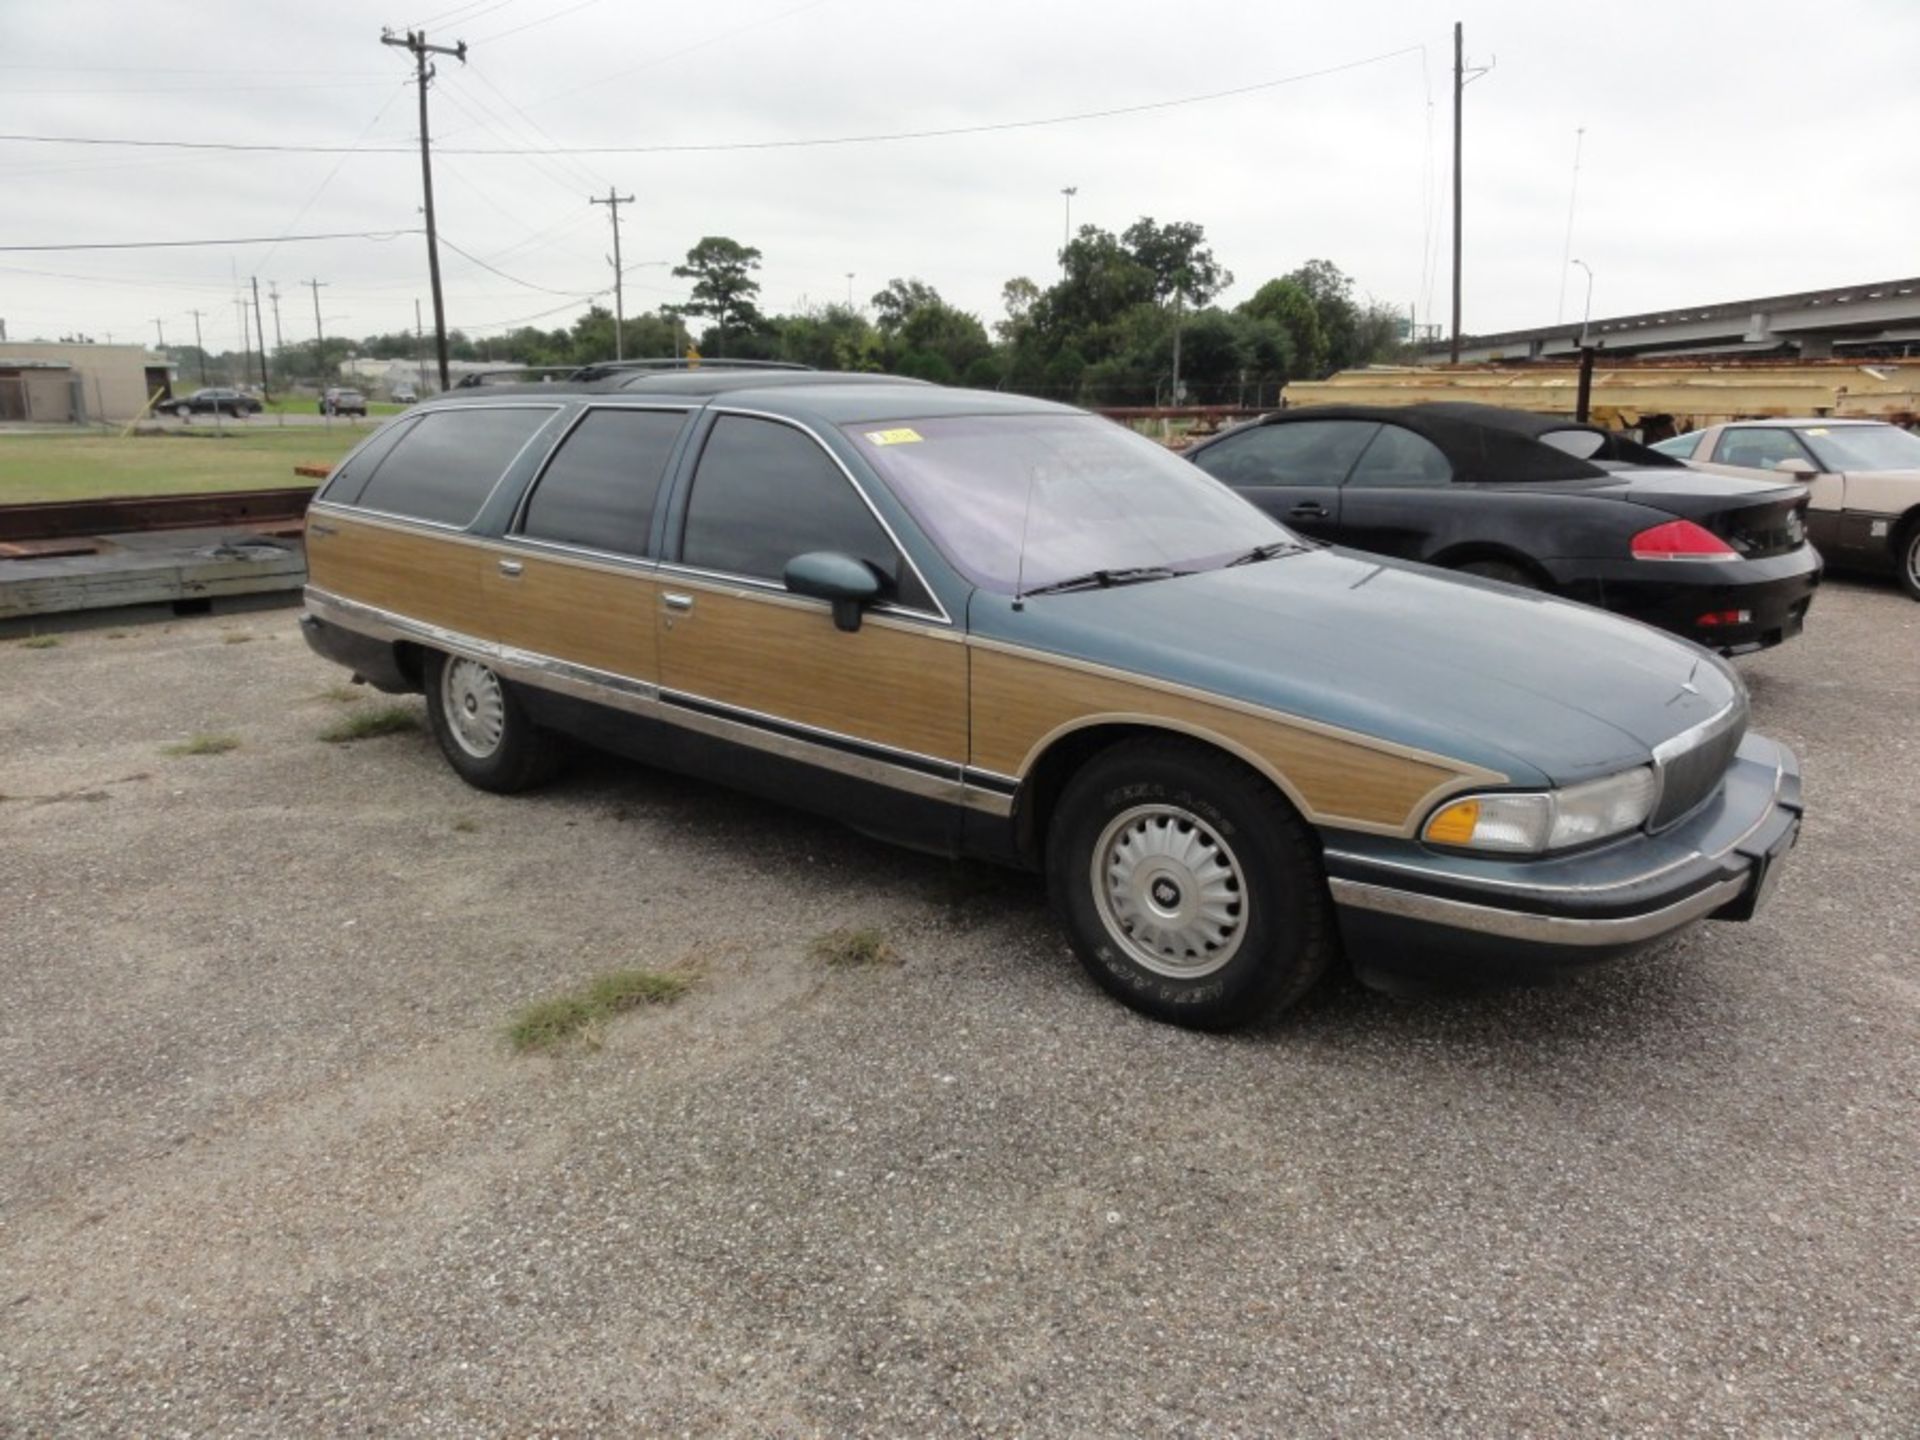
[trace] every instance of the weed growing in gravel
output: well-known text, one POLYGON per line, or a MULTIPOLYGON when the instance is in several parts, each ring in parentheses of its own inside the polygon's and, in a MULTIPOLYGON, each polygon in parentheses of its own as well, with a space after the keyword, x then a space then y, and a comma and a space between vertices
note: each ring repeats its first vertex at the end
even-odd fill
POLYGON ((321 692, 318 698, 341 704, 355 703, 364 697, 364 692, 359 688, 352 685, 342 684, 332 686, 321 692))
POLYGON ((56 648, 60 646, 61 642, 57 636, 45 636, 34 636, 23 639, 20 643, 21 648, 38 650, 56 648))
POLYGON ((203 733, 192 736, 188 740, 163 747, 162 753, 171 756, 208 756, 222 754, 240 747, 242 742, 238 737, 228 734, 209 734, 203 733))
POLYGON ((871 928, 847 929, 843 928, 830 931, 814 938, 809 947, 809 953, 816 960, 833 967, 857 968, 896 965, 900 963, 900 956, 879 930, 871 928))
POLYGON ((223 635, 223 644, 234 645, 251 642, 252 636, 244 633, 233 632, 223 635))
POLYGON ((554 1050, 577 1038, 597 1049, 599 1028, 614 1015, 648 1005, 665 1005, 680 999, 693 984, 688 975, 641 969, 626 969, 601 974, 578 991, 528 1005, 515 1014, 505 1031, 511 1047, 518 1053, 554 1050))
POLYGON ((467 817, 461 817, 452 822, 452 829, 458 833, 469 834, 477 832, 480 828, 477 822, 467 817))
POLYGON ((342 743, 392 734, 420 730, 420 722, 412 710, 402 705, 391 705, 350 715, 321 732, 318 738, 326 743, 342 743))

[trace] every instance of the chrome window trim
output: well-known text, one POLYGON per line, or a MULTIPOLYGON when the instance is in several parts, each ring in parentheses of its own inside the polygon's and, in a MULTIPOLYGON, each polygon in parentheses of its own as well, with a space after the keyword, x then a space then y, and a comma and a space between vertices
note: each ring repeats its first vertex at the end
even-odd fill
POLYGON ((863 780, 1004 818, 1012 813, 1014 796, 973 782, 1015 783, 1010 778, 954 761, 815 726, 511 646, 502 645, 346 598, 309 584, 303 592, 307 608, 316 617, 383 641, 418 641, 492 665, 508 678, 755 748, 863 780), (748 723, 755 718, 822 737, 820 743, 748 723), (940 773, 887 762, 882 756, 888 753, 941 769, 940 773), (710 714, 673 703, 675 699, 693 701, 723 714, 710 714), (825 742, 861 747, 872 754, 860 754, 825 742))
MULTIPOLYGON (((939 596, 893 527, 880 512, 850 469, 809 423, 786 415, 730 405, 710 404, 705 409, 716 417, 730 415, 767 420, 798 430, 807 436, 842 475, 909 567, 934 606, 938 623, 952 625, 952 620, 939 596)), ((688 483, 689 501, 698 479, 700 458, 696 455, 688 483)), ((909 615, 929 615, 924 610, 901 606, 898 612, 909 615)), ((761 577, 742 577, 738 578, 768 585, 761 577)), ((711 427, 701 446, 702 454, 711 435, 711 427)), ((735 578, 730 572, 704 572, 735 578)), ((684 512, 680 539, 684 540, 684 512)), ((684 567, 695 571, 700 567, 684 567)), ((784 587, 775 586, 784 593, 784 587)))
MULTIPOLYGON (((594 401, 583 404, 550 446, 517 504, 502 537, 586 551, 594 554, 628 558, 652 559, 657 557, 633 556, 629 552, 595 550, 523 534, 525 519, 534 493, 545 478, 559 450, 595 409, 615 409, 681 414, 683 430, 687 418, 694 413, 694 406, 654 403, 610 404, 594 401)), ((669 494, 672 476, 670 467, 662 470, 655 506, 669 494)))
POLYGON ((549 411, 549 420, 536 427, 494 479, 469 520, 459 525, 402 514, 356 503, 351 505, 330 501, 345 512, 374 515, 457 534, 469 534, 479 519, 488 509, 501 485, 538 438, 553 414, 565 409, 564 401, 521 401, 477 404, 442 404, 412 409, 406 418, 423 420, 431 415, 478 409, 524 409, 549 411))
MULTIPOLYGON (((781 598, 811 609, 829 607, 831 603, 799 595, 780 584, 757 577, 690 566, 677 562, 663 560, 656 563, 662 578, 675 575, 706 581, 715 586, 759 591, 771 598, 781 598)), ((888 601, 866 607, 866 614, 914 620, 950 627, 951 623, 943 612, 937 614, 888 601)))
POLYGON ((651 558, 620 551, 601 550, 573 545, 565 542, 546 540, 510 532, 489 542, 538 554, 548 554, 558 560, 573 558, 626 571, 651 575, 659 570, 659 562, 651 558))
POLYGON ((1702 918, 1740 896, 1751 878, 1745 871, 1660 909, 1624 917, 1592 918, 1542 915, 1432 896, 1349 880, 1331 879, 1329 885, 1336 905, 1537 944, 1576 947, 1629 944, 1660 937, 1702 918))

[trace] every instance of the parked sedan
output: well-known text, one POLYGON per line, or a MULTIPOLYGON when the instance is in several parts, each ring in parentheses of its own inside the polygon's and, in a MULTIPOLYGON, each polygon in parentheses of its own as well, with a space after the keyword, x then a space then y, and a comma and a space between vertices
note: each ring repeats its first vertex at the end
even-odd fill
POLYGON ((1806 492, 1795 484, 1700 475, 1595 428, 1481 406, 1436 404, 1401 407, 1328 406, 1286 411, 1230 430, 1187 451, 1187 457, 1287 525, 1328 542, 1482 576, 1614 610, 1729 654, 1776 645, 1800 631, 1823 567, 1805 532, 1806 492))
POLYGON ((1749 731, 1741 679, 1719 658, 1593 609, 1364 555, 1310 546, 1192 466, 1110 422, 1043 401, 860 376, 734 372, 648 374, 477 391, 431 401, 383 428, 340 464, 309 510, 305 634, 315 650, 388 691, 423 691, 434 736, 454 772, 482 790, 518 791, 551 775, 563 756, 555 732, 818 810, 879 836, 1044 871, 1069 936, 1091 975, 1128 1004, 1180 1024, 1232 1026, 1291 1003, 1342 957, 1368 979, 1543 972, 1637 948, 1701 918, 1750 918, 1797 834, 1801 788, 1791 752, 1749 731))
POLYGON ((1920 600, 1920 436, 1883 422, 1816 418, 1743 421, 1712 426, 1659 443, 1655 448, 1700 470, 1741 477, 1790 477, 1810 491, 1809 537, 1833 563, 1896 575, 1910 596, 1920 600))
POLYGON ((352 388, 328 388, 319 399, 318 412, 324 415, 354 415, 364 418, 368 413, 367 401, 362 393, 352 388))
POLYGON ((225 414, 240 418, 260 412, 262 405, 256 398, 244 391, 226 387, 200 388, 188 396, 176 398, 163 407, 184 421, 196 414, 225 414))

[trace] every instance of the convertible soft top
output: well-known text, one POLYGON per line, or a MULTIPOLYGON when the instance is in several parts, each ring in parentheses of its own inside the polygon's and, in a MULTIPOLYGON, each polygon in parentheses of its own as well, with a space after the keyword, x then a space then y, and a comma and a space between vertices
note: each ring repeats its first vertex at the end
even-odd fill
POLYGON ((1603 443, 1586 459, 1612 461, 1653 468, 1686 468, 1681 462, 1628 437, 1600 426, 1555 416, 1466 402, 1429 402, 1410 409, 1501 429, 1536 439, 1548 434, 1573 431, 1598 436, 1603 443))

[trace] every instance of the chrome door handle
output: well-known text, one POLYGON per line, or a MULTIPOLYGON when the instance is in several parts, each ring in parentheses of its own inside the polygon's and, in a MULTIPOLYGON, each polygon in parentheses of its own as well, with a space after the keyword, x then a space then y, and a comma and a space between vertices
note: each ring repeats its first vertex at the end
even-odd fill
POLYGON ((693 607, 694 599, 691 595, 674 592, 663 592, 662 597, 664 603, 668 608, 678 611, 688 611, 693 607))
POLYGON ((309 521, 306 525, 307 533, 313 536, 323 538, 338 534, 336 527, 318 521, 309 521))
POLYGON ((503 558, 498 561, 498 569, 502 575, 510 577, 519 577, 523 571, 523 562, 503 558))

